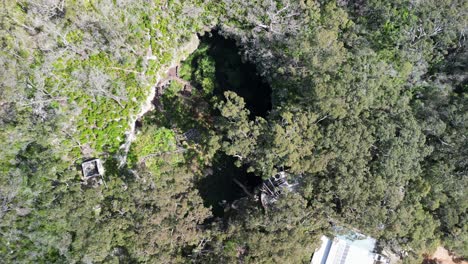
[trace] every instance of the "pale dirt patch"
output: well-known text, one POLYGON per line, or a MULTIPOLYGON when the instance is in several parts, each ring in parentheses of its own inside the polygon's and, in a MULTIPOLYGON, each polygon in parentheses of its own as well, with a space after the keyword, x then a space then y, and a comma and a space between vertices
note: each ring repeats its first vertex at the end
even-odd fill
POLYGON ((432 256, 428 259, 425 259, 424 263, 428 263, 433 264, 431 263, 444 264, 468 264, 468 261, 462 260, 457 260, 457 257, 450 254, 448 250, 440 246, 439 246, 432 256))

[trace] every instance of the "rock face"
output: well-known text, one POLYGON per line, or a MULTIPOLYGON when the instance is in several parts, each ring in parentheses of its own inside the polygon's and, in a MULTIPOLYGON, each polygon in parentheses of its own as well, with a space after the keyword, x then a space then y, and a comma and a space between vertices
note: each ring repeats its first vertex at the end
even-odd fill
MULTIPOLYGON (((132 142, 135 138, 136 121, 142 117, 148 112, 154 109, 152 102, 156 94, 156 88, 157 84, 168 70, 177 66, 180 62, 184 60, 192 53, 197 49, 199 44, 199 40, 197 34, 193 34, 187 42, 183 44, 180 48, 175 48, 173 52, 173 59, 170 65, 161 70, 157 75, 156 82, 151 89, 149 94, 145 101, 142 104, 139 112, 132 118, 131 118, 129 131, 126 132, 126 139, 124 143, 120 146, 120 153, 118 157, 120 167, 126 163, 126 158, 132 142)), ((151 54, 151 49, 145 59, 148 60, 155 59, 151 54)))
POLYGON ((187 43, 186 43, 182 46, 174 57, 176 62, 178 63, 183 60, 184 60, 192 53, 197 49, 200 41, 199 40, 198 36, 195 34, 194 35, 193 34, 187 43), (178 53, 178 57, 177 55, 178 53))

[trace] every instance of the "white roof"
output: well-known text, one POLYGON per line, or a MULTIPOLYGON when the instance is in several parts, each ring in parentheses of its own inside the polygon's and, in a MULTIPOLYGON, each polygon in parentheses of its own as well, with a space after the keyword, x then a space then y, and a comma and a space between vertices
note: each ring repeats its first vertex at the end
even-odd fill
POLYGON ((311 264, 373 264, 375 254, 373 250, 375 246, 375 239, 368 237, 366 239, 350 241, 344 237, 336 237, 332 240, 327 237, 323 236, 321 237, 322 243, 321 247, 316 250, 311 261, 311 264))

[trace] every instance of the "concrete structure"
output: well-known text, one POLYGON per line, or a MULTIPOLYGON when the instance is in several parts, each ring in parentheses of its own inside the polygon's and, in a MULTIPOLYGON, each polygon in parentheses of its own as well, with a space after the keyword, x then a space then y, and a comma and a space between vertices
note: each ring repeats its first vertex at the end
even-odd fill
POLYGON ((102 176, 104 173, 104 169, 100 160, 101 159, 90 159, 92 160, 88 160, 82 163, 82 168, 83 178, 86 179, 92 178, 98 176, 102 176))
POLYGON ((310 264, 388 264, 389 262, 387 258, 379 254, 374 253, 376 240, 367 236, 363 239, 350 240, 349 238, 342 236, 331 239, 322 235, 322 246, 315 251, 310 264))

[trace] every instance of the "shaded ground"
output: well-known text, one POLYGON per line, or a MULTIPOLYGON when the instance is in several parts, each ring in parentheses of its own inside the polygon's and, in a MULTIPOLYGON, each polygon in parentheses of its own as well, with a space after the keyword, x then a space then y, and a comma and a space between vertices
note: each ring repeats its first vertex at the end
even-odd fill
POLYGON ((208 175, 199 182, 199 190, 204 202, 207 207, 211 206, 214 216, 220 217, 223 216, 224 210, 223 203, 230 203, 242 197, 246 196, 246 194, 239 185, 235 183, 233 179, 235 179, 242 183, 247 188, 249 192, 253 192, 254 188, 261 183, 261 178, 251 173, 247 173, 244 168, 239 168, 234 165, 235 158, 227 156, 224 154, 217 154, 215 157, 212 169, 212 174, 208 175))
MULTIPOLYGON (((243 62, 234 40, 226 39, 214 31, 209 34, 205 34, 201 39, 200 46, 180 67, 180 72, 169 72, 168 80, 173 76, 180 76, 190 81, 190 85, 205 95, 208 100, 213 96, 223 98, 224 91, 234 91, 245 100, 247 108, 251 111, 251 117, 258 116, 266 117, 271 109, 271 87, 263 81, 256 71, 255 65, 243 62)), ((215 217, 222 217, 224 213, 224 208, 232 202, 247 195, 246 192, 253 192, 254 188, 261 183, 261 178, 246 172, 246 168, 239 168, 234 165, 236 159, 219 152, 214 159, 213 166, 203 179, 199 181, 198 188, 206 206, 211 207, 215 217), (238 183, 242 184, 246 190, 242 189, 238 183)))
MULTIPOLYGON (((196 80, 197 70, 203 74, 204 68, 208 65, 199 65, 204 63, 208 64, 208 61, 214 61, 214 87, 213 94, 221 97, 225 91, 234 91, 240 96, 244 98, 247 107, 250 111, 252 116, 260 116, 265 117, 271 109, 271 87, 257 73, 255 65, 247 62, 243 62, 234 40, 224 38, 215 31, 213 31, 209 34, 205 34, 201 39, 200 51, 207 47, 207 50, 199 53, 195 52, 191 59, 183 63, 190 64, 192 71, 192 78, 196 80)), ((192 80, 193 85, 201 89, 201 84, 192 80)), ((210 77, 205 71, 205 77, 210 77)))
POLYGON ((215 32, 211 37, 206 35, 202 38, 202 42, 210 43, 211 47, 209 54, 215 59, 216 65, 216 80, 219 85, 214 91, 217 96, 227 90, 234 91, 244 99, 248 108, 254 116, 260 116, 265 117, 271 109, 271 87, 261 79, 256 70, 255 65, 248 63, 243 63, 240 55, 234 41, 224 38, 215 32))

